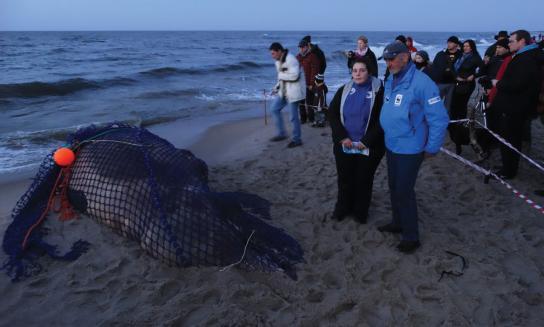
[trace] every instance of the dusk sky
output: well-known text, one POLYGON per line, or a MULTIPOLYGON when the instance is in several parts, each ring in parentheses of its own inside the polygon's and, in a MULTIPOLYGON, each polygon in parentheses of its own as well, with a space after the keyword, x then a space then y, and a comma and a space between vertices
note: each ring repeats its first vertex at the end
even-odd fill
POLYGON ((302 30, 307 31, 330 30, 363 31, 494 31, 502 29, 512 30, 522 28, 534 31, 544 30, 544 0, 523 0, 512 2, 492 0, 460 0, 452 1, 434 0, 373 1, 357 0, 281 0, 269 1, 247 0, 98 0, 0 0, 0 30, 8 31, 13 30, 153 30, 302 30))

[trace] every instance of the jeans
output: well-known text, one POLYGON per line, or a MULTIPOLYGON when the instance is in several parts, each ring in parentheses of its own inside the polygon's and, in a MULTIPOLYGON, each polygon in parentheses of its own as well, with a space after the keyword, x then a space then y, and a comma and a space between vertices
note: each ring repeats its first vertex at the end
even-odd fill
POLYGON ((281 111, 286 105, 288 107, 290 115, 290 120, 293 127, 292 141, 297 143, 301 142, 301 127, 300 123, 298 110, 299 102, 293 102, 289 103, 284 97, 276 97, 273 102, 271 110, 275 121, 276 127, 277 132, 278 130, 278 136, 287 136, 282 116, 281 111))
POLYGON ((393 213, 393 224, 402 228, 402 240, 416 241, 419 240, 418 221, 417 206, 416 197, 414 189, 419 169, 423 160, 423 153, 415 154, 397 154, 387 150, 388 179, 393 213))

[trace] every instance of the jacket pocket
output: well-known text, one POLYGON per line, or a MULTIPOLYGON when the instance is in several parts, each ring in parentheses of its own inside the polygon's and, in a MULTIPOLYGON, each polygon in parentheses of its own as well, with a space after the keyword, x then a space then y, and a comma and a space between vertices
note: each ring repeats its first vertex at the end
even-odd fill
POLYGON ((397 137, 413 135, 413 128, 412 124, 410 120, 408 107, 404 106, 394 106, 390 105, 383 108, 382 111, 384 115, 383 124, 382 126, 387 137, 397 137))

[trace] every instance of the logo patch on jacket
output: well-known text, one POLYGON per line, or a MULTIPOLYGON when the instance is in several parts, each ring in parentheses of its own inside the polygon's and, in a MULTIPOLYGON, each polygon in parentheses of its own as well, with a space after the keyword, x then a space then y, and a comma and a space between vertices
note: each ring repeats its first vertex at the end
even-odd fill
POLYGON ((356 90, 353 86, 349 93, 349 95, 353 95, 356 91, 356 90))
POLYGON ((367 99, 371 99, 372 97, 372 91, 368 91, 366 97, 367 99))
POLYGON ((431 105, 432 105, 441 101, 441 100, 440 96, 435 96, 437 97, 434 97, 428 100, 428 104, 431 105))
POLYGON ((401 94, 397 94, 395 98, 394 105, 396 106, 400 106, 402 102, 403 95, 401 94))

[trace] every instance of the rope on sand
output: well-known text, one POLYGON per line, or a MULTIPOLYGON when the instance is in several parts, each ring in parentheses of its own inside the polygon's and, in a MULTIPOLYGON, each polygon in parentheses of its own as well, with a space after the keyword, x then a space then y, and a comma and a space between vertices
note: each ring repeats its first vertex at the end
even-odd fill
POLYGON ((235 266, 241 263, 243 260, 245 256, 247 249, 249 243, 251 239, 255 232, 255 230, 252 230, 252 232, 249 237, 245 245, 244 250, 242 256, 238 262, 231 264, 220 269, 219 271, 223 272, 228 270, 234 266, 235 266))
POLYGON ((497 180, 507 188, 513 192, 515 196, 521 199, 530 206, 534 209, 539 211, 540 213, 544 214, 544 207, 538 204, 516 189, 493 172, 475 164, 472 162, 463 158, 463 157, 457 155, 444 148, 441 148, 440 151, 461 162, 470 167, 487 176, 491 176, 497 180))

